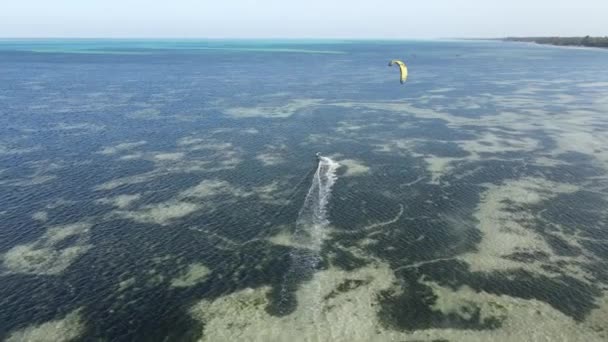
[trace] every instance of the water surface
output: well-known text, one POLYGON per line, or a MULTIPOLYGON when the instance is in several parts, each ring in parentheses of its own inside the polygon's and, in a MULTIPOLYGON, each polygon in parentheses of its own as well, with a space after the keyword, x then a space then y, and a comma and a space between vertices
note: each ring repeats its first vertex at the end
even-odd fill
POLYGON ((218 341, 255 340, 349 341, 432 340, 466 341, 573 340, 598 341, 608 339, 608 231, 606 225, 608 153, 608 55, 602 51, 558 48, 496 42, 423 41, 1 40, 0 55, 0 340, 218 341), (389 59, 404 59, 410 67, 410 80, 401 87, 396 68, 387 68, 389 59))

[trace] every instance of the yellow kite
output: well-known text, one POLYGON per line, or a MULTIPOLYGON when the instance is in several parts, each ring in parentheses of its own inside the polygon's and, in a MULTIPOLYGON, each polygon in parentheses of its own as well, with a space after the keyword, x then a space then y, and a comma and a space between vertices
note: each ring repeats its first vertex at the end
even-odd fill
POLYGON ((391 60, 388 65, 391 66, 393 66, 393 64, 397 64, 399 66, 400 72, 400 81, 402 85, 406 80, 408 76, 408 71, 407 67, 404 62, 403 62, 399 60, 391 60))

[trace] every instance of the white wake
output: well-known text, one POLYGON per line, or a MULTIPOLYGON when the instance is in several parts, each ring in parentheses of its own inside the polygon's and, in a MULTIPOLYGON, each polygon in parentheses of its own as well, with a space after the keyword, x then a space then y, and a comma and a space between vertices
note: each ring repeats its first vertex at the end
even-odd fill
MULTIPOLYGON (((328 157, 319 157, 318 167, 313 177, 311 185, 305 198, 304 203, 298 214, 293 239, 297 248, 290 253, 291 267, 285 276, 281 292, 282 302, 288 302, 288 292, 293 292, 298 283, 312 276, 321 259, 320 251, 327 232, 329 222, 327 210, 332 188, 337 179, 336 172, 340 164, 328 157)), ((306 304, 315 306, 312 302, 306 304)))
POLYGON ((320 157, 319 163, 303 205, 299 212, 296 222, 294 237, 299 246, 305 246, 309 249, 318 252, 324 238, 329 221, 327 217, 327 207, 331 193, 332 188, 337 179, 336 172, 340 165, 335 161, 327 157, 320 157))

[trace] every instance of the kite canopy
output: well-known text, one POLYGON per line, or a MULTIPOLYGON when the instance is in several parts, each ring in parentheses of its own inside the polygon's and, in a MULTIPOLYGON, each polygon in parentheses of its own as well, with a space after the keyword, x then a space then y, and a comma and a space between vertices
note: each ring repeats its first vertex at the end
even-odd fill
POLYGON ((389 66, 393 66, 395 64, 399 66, 400 72, 400 80, 401 84, 405 83, 405 82, 407 79, 408 75, 408 71, 407 67, 404 62, 403 62, 399 60, 392 60, 389 62, 389 66))

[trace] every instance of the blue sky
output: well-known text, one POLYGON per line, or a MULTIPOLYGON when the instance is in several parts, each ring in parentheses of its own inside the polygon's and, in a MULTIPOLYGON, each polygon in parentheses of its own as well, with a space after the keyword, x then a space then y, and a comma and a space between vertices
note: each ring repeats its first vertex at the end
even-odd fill
POLYGON ((242 38, 256 37, 273 38, 413 38, 521 36, 540 35, 608 35, 608 0, 376 0, 308 0, 302 1, 280 0, 178 0, 168 1, 146 0, 0 0, 0 37, 133 37, 242 38))

